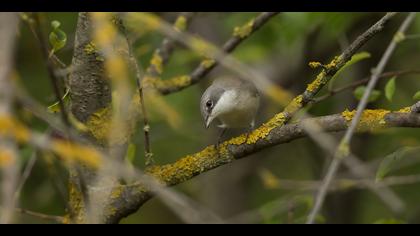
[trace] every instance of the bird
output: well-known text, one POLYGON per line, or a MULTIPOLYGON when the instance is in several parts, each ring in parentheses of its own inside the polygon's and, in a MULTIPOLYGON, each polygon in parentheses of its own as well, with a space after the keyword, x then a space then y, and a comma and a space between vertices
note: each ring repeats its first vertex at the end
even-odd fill
POLYGON ((260 105, 260 95, 255 85, 250 81, 231 76, 221 76, 223 77, 216 78, 210 86, 206 89, 201 98, 200 107, 201 112, 206 128, 208 128, 214 120, 218 120, 219 124, 218 127, 222 129, 217 142, 216 147, 220 142, 223 135, 227 129, 248 128, 249 132, 255 125, 255 118, 260 105))

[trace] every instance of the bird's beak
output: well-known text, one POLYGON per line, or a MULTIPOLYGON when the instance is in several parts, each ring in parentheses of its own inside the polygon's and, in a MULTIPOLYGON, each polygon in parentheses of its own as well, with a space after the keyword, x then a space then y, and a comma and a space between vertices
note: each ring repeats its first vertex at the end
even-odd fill
POLYGON ((205 126, 207 130, 210 125, 213 119, 213 118, 210 114, 206 116, 205 121, 205 126))

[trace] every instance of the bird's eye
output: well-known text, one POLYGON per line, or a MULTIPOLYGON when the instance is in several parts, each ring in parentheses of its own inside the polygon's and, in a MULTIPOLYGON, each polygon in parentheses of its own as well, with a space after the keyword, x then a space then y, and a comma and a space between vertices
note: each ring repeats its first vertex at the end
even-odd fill
POLYGON ((213 104, 211 100, 208 100, 206 103, 206 107, 210 108, 210 106, 211 108, 213 104))

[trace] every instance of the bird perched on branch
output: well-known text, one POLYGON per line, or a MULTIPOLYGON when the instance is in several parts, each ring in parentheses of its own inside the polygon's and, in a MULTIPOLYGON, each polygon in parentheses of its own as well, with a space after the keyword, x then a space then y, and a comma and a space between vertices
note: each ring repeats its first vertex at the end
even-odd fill
POLYGON ((248 128, 249 130, 253 128, 255 124, 255 117, 259 107, 260 101, 260 97, 258 91, 252 82, 234 77, 227 76, 218 78, 206 89, 201 98, 201 102, 200 106, 202 115, 205 123, 205 127, 208 128, 215 119, 221 123, 217 126, 222 128, 217 144, 219 144, 223 135, 227 129, 236 128, 248 128))

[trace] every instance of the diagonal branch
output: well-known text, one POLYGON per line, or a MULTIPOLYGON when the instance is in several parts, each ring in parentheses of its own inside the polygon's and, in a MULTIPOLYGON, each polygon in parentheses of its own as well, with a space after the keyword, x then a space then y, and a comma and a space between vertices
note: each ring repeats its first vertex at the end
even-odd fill
MULTIPOLYGON (((146 70, 146 76, 149 76, 153 78, 157 78, 161 76, 162 72, 163 66, 167 64, 176 44, 176 40, 169 37, 165 37, 161 44, 154 52, 149 66, 146 70)), ((184 12, 179 14, 174 23, 173 26, 174 29, 182 32, 186 30, 188 26, 190 21, 194 14, 193 12, 184 12)))
MULTIPOLYGON (((385 25, 396 13, 388 13, 355 40, 341 55, 335 58, 327 65, 322 70, 313 83, 309 84, 304 93, 296 97, 286 108, 283 112, 277 114, 270 120, 248 135, 242 135, 231 139, 221 144, 219 148, 220 153, 216 150, 214 146, 210 146, 198 153, 187 156, 172 164, 161 166, 154 166, 146 171, 168 185, 175 185, 188 180, 199 174, 228 163, 268 147, 282 143, 291 141, 297 138, 305 136, 305 132, 301 126, 295 124, 285 125, 293 115, 313 99, 316 94, 323 88, 337 71, 349 61, 356 51, 377 34, 382 31, 385 25)), ((108 222, 117 222, 122 218, 134 212, 153 195, 143 187, 130 187, 126 186, 119 197, 115 198, 111 206, 121 210, 106 218, 108 222)), ((398 123, 401 118, 393 121, 397 123, 391 123, 384 122, 385 117, 392 116, 388 111, 383 110, 367 112, 366 123, 370 124, 361 123, 360 131, 365 131, 377 127, 382 127, 385 125, 411 125, 415 127, 420 120, 416 117, 409 120, 413 123, 398 123), (377 119, 371 119, 370 115, 377 119)), ((346 129, 348 125, 345 118, 341 115, 329 116, 317 120, 326 132, 340 131, 346 129)), ((407 116, 407 114, 402 114, 402 116, 407 116)))
MULTIPOLYGON (((218 62, 211 59, 205 59, 200 63, 198 67, 193 70, 190 75, 184 76, 179 76, 166 80, 164 80, 156 84, 159 91, 163 94, 167 94, 177 92, 188 87, 197 83, 204 77, 213 69, 218 65, 218 62), (180 83, 183 78, 188 78, 188 81, 180 83)), ((235 28, 234 32, 231 38, 228 39, 223 46, 222 49, 225 53, 230 53, 235 50, 237 46, 238 46, 255 32, 259 29, 271 19, 279 13, 277 12, 264 12, 247 22, 245 25, 235 28)))
MULTIPOLYGON (((374 71, 369 82, 366 90, 359 104, 354 118, 350 126, 347 130, 339 145, 332 162, 323 181, 323 183, 316 197, 315 204, 313 208, 308 217, 307 223, 313 223, 316 216, 320 210, 326 196, 328 188, 336 173, 340 165, 343 158, 350 155, 350 149, 349 144, 359 122, 361 116, 368 102, 368 99, 379 78, 397 45, 398 42, 394 36, 394 39, 392 40, 374 71)), ((415 13, 410 13, 400 27, 397 32, 404 34, 408 27, 415 17, 415 13)))
MULTIPOLYGON (((171 164, 149 167, 146 172, 168 186, 180 184, 193 178, 198 175, 248 156, 251 154, 279 144, 287 143, 300 138, 308 137, 302 124, 309 121, 303 120, 297 123, 282 125, 275 127, 266 138, 256 140, 252 143, 242 143, 246 138, 246 134, 224 142, 219 146, 220 154, 213 145, 207 147, 201 151, 193 154, 188 155, 171 164)), ((357 132, 367 132, 389 127, 420 127, 420 115, 412 114, 409 108, 406 108, 396 112, 384 110, 366 110, 362 116, 362 122, 359 123, 357 132)), ((118 191, 121 197, 116 197, 111 204, 111 209, 120 209, 107 217, 107 223, 116 223, 122 218, 134 212, 154 195, 140 183, 137 185, 128 185, 118 191)), ((337 132, 346 130, 348 128, 355 111, 346 111, 342 113, 315 118, 311 118, 311 122, 316 122, 324 132, 337 132)))

